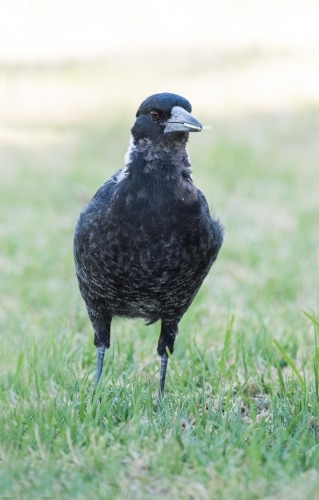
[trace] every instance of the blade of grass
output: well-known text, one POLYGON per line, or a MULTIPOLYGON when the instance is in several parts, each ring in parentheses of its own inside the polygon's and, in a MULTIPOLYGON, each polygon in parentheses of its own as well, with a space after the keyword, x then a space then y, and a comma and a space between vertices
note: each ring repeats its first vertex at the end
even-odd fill
POLYGON ((278 376, 280 387, 282 392, 284 393, 286 389, 285 390, 285 385, 284 381, 281 367, 277 358, 276 363, 276 365, 278 376))
POLYGON ((179 374, 175 364, 173 360, 172 356, 168 348, 166 348, 166 351, 167 353, 172 366, 173 371, 179 384, 184 396, 186 396, 186 391, 181 378, 179 374))
POLYGON ((314 325, 315 348, 315 354, 313 364, 314 368, 315 382, 315 388, 317 397, 318 397, 319 391, 319 350, 317 338, 317 332, 316 327, 319 327, 319 321, 315 319, 315 317, 311 315, 307 312, 303 310, 302 309, 303 314, 309 319, 311 320, 314 325))
POLYGON ((319 321, 314 318, 314 316, 310 315, 310 314, 303 310, 302 309, 303 314, 314 323, 315 326, 319 327, 319 321))
POLYGON ((317 345, 316 344, 315 353, 313 364, 314 366, 315 383, 315 387, 317 398, 319 394, 319 346, 317 345))
POLYGON ((225 339, 223 348, 222 355, 220 362, 220 366, 223 372, 225 369, 231 341, 232 329, 234 321, 234 315, 232 315, 228 326, 225 335, 225 339))
POLYGON ((234 368, 233 375, 228 389, 225 401, 225 412, 228 412, 229 410, 230 404, 233 388, 234 383, 236 378, 238 366, 238 362, 237 362, 234 368))
POLYGON ((305 391, 306 389, 306 383, 303 377, 302 377, 295 364, 283 348, 276 339, 272 339, 278 349, 293 371, 296 375, 302 386, 305 391))

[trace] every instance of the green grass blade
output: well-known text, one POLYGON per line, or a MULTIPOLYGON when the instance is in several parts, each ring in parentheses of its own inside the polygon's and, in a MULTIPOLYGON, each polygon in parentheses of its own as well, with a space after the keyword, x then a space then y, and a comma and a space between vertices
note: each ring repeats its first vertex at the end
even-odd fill
POLYGON ((277 359, 276 364, 276 365, 279 381, 280 387, 282 392, 284 393, 285 391, 285 385, 284 381, 281 367, 277 359))
POLYGON ((305 391, 306 389, 306 383, 303 377, 302 377, 295 364, 283 348, 276 339, 272 339, 278 349, 293 371, 296 375, 302 386, 305 391))
POLYGON ((315 326, 319 327, 319 321, 314 318, 314 316, 310 315, 310 314, 303 310, 302 309, 303 314, 311 320, 315 326))
POLYGON ((186 396, 186 391, 181 377, 178 372, 178 371, 174 362, 171 354, 168 348, 166 348, 166 351, 169 357, 170 362, 175 376, 181 389, 184 396, 186 396))
POLYGON ((225 412, 228 412, 230 408, 230 404, 233 390, 234 383, 236 379, 238 364, 238 362, 237 362, 234 368, 233 376, 232 377, 229 387, 227 391, 225 402, 225 412))
POLYGON ((220 366, 223 370, 225 369, 228 356, 230 348, 232 331, 233 326, 234 322, 234 315, 232 315, 228 326, 225 335, 224 345, 223 347, 222 356, 220 362, 220 366))

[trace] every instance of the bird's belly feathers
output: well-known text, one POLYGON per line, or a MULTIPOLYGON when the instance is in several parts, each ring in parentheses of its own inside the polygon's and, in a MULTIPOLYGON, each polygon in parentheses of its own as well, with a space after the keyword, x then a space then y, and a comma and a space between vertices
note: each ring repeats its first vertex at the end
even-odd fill
POLYGON ((106 308, 113 315, 131 317, 144 317, 151 321, 164 317, 168 319, 184 313, 195 296, 215 257, 214 238, 211 229, 211 220, 180 216, 173 225, 174 218, 170 215, 169 224, 165 222, 165 217, 159 217, 157 221, 148 219, 133 223, 123 220, 121 224, 109 217, 102 222, 95 218, 87 227, 87 235, 81 237, 82 245, 76 249, 77 272, 81 291, 87 303, 93 308, 106 308))

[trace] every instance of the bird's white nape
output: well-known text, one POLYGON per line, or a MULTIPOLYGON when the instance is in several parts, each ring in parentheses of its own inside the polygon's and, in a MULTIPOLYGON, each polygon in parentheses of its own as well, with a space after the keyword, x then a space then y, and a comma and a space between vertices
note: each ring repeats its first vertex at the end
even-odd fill
POLYGON ((136 146, 134 143, 134 139, 132 135, 130 137, 130 141, 128 149, 124 157, 125 166, 128 166, 131 162, 131 154, 136 150, 136 146))

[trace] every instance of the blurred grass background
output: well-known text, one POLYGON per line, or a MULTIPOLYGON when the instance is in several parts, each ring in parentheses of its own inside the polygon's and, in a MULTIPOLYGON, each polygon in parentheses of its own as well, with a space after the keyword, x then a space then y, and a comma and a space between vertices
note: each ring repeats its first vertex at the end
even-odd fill
MULTIPOLYGON (((2 436, 0 494, 78 498, 124 498, 245 498, 316 498, 319 479, 316 463, 316 433, 309 438, 309 420, 317 418, 315 399, 300 410, 303 424, 292 424, 286 433, 287 414, 276 431, 275 416, 280 404, 298 408, 301 401, 288 383, 285 404, 277 401, 276 355, 270 339, 275 336, 302 372, 313 354, 313 331, 300 309, 318 312, 319 265, 318 225, 319 215, 319 38, 317 32, 319 9, 316 2, 212 2, 118 2, 115 6, 98 1, 90 2, 0 1, 0 202, 0 292, 2 436), (136 109, 149 94, 163 91, 180 93, 192 102, 194 116, 213 129, 190 136, 189 148, 195 183, 205 194, 213 212, 219 215, 227 230, 224 246, 198 297, 182 321, 174 359, 186 385, 179 389, 171 366, 168 375, 166 421, 150 415, 152 404, 143 391, 148 383, 150 394, 156 391, 158 362, 156 352, 158 325, 145 327, 142 322, 114 321, 113 345, 108 358, 111 367, 103 385, 108 404, 100 411, 90 406, 95 364, 92 329, 76 284, 72 253, 73 230, 79 212, 105 180, 122 166, 136 109), (223 412, 211 417, 215 431, 192 435, 196 395, 209 382, 204 404, 215 404, 224 397, 238 372, 237 385, 243 384, 251 370, 251 378, 250 421, 235 421, 224 427, 223 412), (270 427, 258 427, 264 407, 256 407, 255 395, 265 398, 268 393, 274 408, 270 427), (235 317, 231 347, 224 339, 231 315, 235 317), (247 433, 251 433, 251 447, 247 447, 247 433), (279 445, 271 450, 269 439, 279 445), (165 445, 173 451, 169 460, 165 445)), ((281 360, 284 375, 291 379, 289 367, 281 360)))

